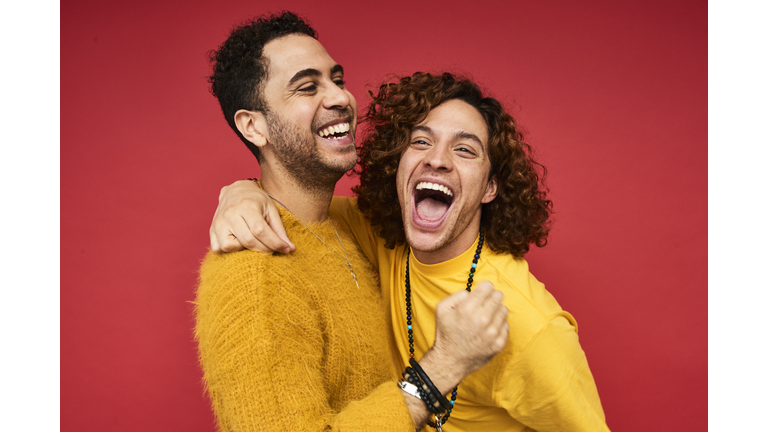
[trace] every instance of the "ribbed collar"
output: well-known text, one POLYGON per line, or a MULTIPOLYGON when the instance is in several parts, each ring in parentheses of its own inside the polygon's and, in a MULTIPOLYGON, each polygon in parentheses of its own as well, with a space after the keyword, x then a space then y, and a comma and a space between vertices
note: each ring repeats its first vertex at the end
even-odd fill
POLYGON ((432 278, 449 277, 459 274, 468 275, 479 240, 479 232, 472 246, 456 257, 444 262, 435 264, 422 264, 412 253, 410 260, 412 268, 421 275, 432 278))

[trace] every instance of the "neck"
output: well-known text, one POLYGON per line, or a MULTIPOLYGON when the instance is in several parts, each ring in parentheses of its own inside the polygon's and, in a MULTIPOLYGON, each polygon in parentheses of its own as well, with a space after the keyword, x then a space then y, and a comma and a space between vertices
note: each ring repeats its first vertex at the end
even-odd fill
POLYGON ((286 173, 276 173, 262 165, 262 176, 261 183, 264 190, 276 199, 300 220, 306 224, 318 223, 328 219, 328 211, 334 191, 334 186, 308 188, 286 173))
POLYGON ((479 210, 476 215, 459 235, 439 249, 433 251, 419 250, 411 247, 414 256, 423 264, 436 264, 444 262, 454 258, 462 254, 473 245, 478 235, 480 227, 480 214, 479 210))

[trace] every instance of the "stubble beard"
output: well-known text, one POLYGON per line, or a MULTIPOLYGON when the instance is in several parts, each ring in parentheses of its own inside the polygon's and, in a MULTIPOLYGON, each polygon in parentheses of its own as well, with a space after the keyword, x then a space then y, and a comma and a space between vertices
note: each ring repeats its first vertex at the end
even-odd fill
MULTIPOLYGON (((277 113, 269 112, 265 116, 275 156, 279 163, 300 186, 310 191, 321 193, 326 193, 328 189, 332 191, 338 181, 345 173, 353 168, 357 162, 356 158, 349 161, 343 160, 330 160, 319 152, 314 134, 310 131, 302 131, 292 125, 277 113)), ((338 154, 345 155, 352 152, 357 153, 353 145, 338 154)), ((349 131, 354 137, 353 130, 349 131)))

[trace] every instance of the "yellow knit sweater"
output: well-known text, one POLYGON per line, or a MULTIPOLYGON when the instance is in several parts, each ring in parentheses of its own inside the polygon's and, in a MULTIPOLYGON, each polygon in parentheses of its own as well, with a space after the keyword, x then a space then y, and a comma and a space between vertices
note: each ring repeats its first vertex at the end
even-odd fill
POLYGON ((359 290, 354 283, 332 225, 328 221, 311 227, 338 255, 333 252, 291 215, 281 210, 282 221, 298 250, 288 255, 243 251, 220 255, 209 253, 202 264, 196 304, 196 335, 204 378, 221 431, 276 431, 366 430, 413 431, 412 421, 402 395, 395 383, 399 371, 395 370, 392 354, 395 350, 389 330, 392 324, 384 313, 374 271, 344 223, 334 222, 359 281, 359 290))

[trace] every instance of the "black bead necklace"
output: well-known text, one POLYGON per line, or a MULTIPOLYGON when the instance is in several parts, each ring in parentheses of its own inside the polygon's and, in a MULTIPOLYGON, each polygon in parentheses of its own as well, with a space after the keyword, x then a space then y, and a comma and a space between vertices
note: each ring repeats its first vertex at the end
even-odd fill
MULTIPOLYGON (((410 285, 409 271, 410 247, 406 262, 405 279, 405 298, 407 318, 407 324, 409 343, 409 356, 414 359, 413 327, 412 320, 411 298, 410 294, 411 290, 410 285)), ((469 293, 472 287, 473 279, 484 241, 484 231, 482 226, 479 233, 479 239, 477 248, 475 252, 470 270, 466 288, 469 293)), ((449 418, 457 396, 458 385, 452 390, 450 402, 451 407, 439 421, 440 426, 428 419, 427 423, 433 428, 437 429, 444 424, 449 418)))

